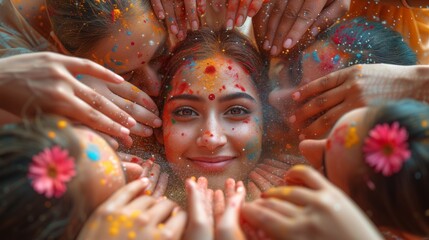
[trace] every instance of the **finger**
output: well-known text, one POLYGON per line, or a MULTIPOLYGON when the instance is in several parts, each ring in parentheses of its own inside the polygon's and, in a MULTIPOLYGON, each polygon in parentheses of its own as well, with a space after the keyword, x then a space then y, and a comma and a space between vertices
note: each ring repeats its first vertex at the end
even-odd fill
POLYGON ((176 18, 175 8, 174 5, 174 1, 170 0, 162 0, 162 5, 164 8, 167 28, 173 35, 177 35, 179 31, 178 24, 176 18))
POLYGON ((235 25, 239 27, 241 27, 245 21, 247 17, 249 8, 252 1, 253 0, 240 0, 239 3, 239 7, 236 16, 235 21, 235 25))
POLYGON ((213 212, 215 219, 215 223, 217 224, 220 220, 224 212, 225 208, 225 201, 224 192, 223 194, 222 190, 216 190, 214 193, 214 197, 213 212))
POLYGON ((296 186, 282 186, 284 187, 280 187, 272 188, 267 191, 262 193, 261 196, 263 198, 276 198, 287 201, 296 205, 303 206, 305 206, 310 205, 314 203, 314 199, 317 199, 317 195, 315 191, 313 190, 302 187, 296 186))
POLYGON ((197 181, 197 183, 198 187, 202 190, 207 190, 208 182, 206 178, 204 177, 199 177, 197 181))
POLYGON ((197 0, 197 13, 201 16, 205 14, 206 10, 206 0, 197 0))
POLYGON ((150 160, 147 160, 145 161, 141 164, 142 170, 143 168, 141 176, 144 177, 149 177, 150 171, 152 168, 154 164, 154 162, 150 160))
POLYGON ((153 11, 158 18, 158 19, 163 20, 165 19, 165 12, 163 6, 161 2, 161 0, 151 0, 151 4, 152 4, 153 11))
POLYGON ((235 186, 236 184, 235 185, 235 180, 231 178, 228 178, 225 182, 225 191, 226 199, 227 199, 233 196, 234 195, 236 190, 235 186))
POLYGON ((272 186, 272 184, 267 180, 259 174, 254 171, 251 171, 249 175, 250 179, 254 182, 261 191, 262 192, 263 192, 271 188, 272 186))
POLYGON ((143 178, 129 183, 115 192, 110 198, 103 203, 103 204, 99 206, 108 210, 116 210, 130 202, 133 199, 144 189, 148 186, 149 182, 148 178, 143 178))
POLYGON ((333 2, 323 9, 311 27, 311 34, 314 36, 323 31, 327 28, 335 23, 339 17, 343 16, 349 9, 350 7, 350 1, 333 1, 333 2))
POLYGON ((247 15, 250 17, 254 17, 259 11, 261 8, 264 1, 260 0, 253 0, 250 5, 249 8, 247 15))
POLYGON ((273 239, 288 239, 291 238, 287 236, 288 231, 285 231, 285 229, 289 229, 293 224, 293 220, 262 206, 255 204, 252 203, 248 204, 244 204, 241 213, 242 218, 247 222, 254 228, 264 231, 267 235, 273 239))
POLYGON ((177 0, 179 1, 175 1, 175 12, 178 25, 179 29, 179 33, 178 31, 177 37, 180 41, 184 40, 186 38, 187 26, 187 20, 185 6, 183 2, 183 0, 177 0))
POLYGON ((119 144, 115 139, 110 136, 106 134, 101 132, 97 132, 97 134, 98 134, 111 146, 113 150, 117 150, 119 146, 119 144))
POLYGON ((121 84, 112 85, 114 84, 109 84, 109 88, 112 92, 121 97, 130 101, 134 102, 143 107, 149 111, 157 115, 159 114, 159 110, 158 110, 157 106, 150 96, 132 84, 127 82, 125 82, 121 84))
POLYGON ((261 194, 261 193, 260 189, 256 186, 256 184, 250 181, 248 184, 248 190, 250 198, 250 200, 256 199, 260 198, 261 194))
POLYGON ((140 158, 135 155, 129 154, 122 152, 117 152, 118 156, 120 157, 121 161, 126 162, 128 162, 136 164, 140 166, 143 162, 143 159, 140 158))
POLYGON ((226 29, 228 30, 232 30, 234 27, 234 23, 236 18, 236 14, 239 6, 239 1, 241 0, 228 0, 227 6, 226 21, 226 29))
POLYGON ((301 7, 296 17, 296 19, 291 28, 287 32, 285 39, 283 39, 283 48, 288 49, 293 48, 295 45, 301 38, 308 29, 313 23, 319 14, 322 10, 326 3, 326 0, 318 1, 310 1, 306 0, 301 7))
POLYGON ((295 182, 299 182, 303 184, 303 186, 307 187, 311 189, 318 190, 331 186, 327 179, 321 175, 318 171, 313 168, 309 166, 301 165, 297 165, 292 168, 288 171, 286 176, 284 177, 288 180, 287 181, 291 180, 295 182))
MULTIPOLYGON (((135 217, 141 216, 142 215, 146 215, 149 208, 156 204, 156 199, 150 196, 143 195, 138 197, 133 200, 127 205, 125 206, 123 210, 125 213, 129 213, 131 215, 136 215, 135 217), (141 211, 136 211, 136 210, 140 210, 141 211)), ((149 219, 145 219, 144 223, 147 224, 147 220, 151 220, 149 219)))
POLYGON ((285 113, 290 112, 291 109, 293 104, 295 104, 295 103, 292 99, 292 93, 293 93, 295 89, 285 88, 279 88, 272 90, 269 94, 269 103, 281 113, 285 113))
POLYGON ((167 198, 162 197, 162 198, 158 200, 158 202, 154 205, 147 211, 147 215, 149 216, 150 221, 149 225, 156 226, 159 224, 164 222, 171 214, 174 208, 178 205, 172 201, 167 199, 167 198))
POLYGON ((302 213, 302 209, 297 206, 286 201, 284 201, 274 198, 269 198, 265 199, 259 199, 255 201, 255 204, 257 204, 280 214, 284 216, 291 217, 297 216, 298 215, 302 213))
POLYGON ((95 109, 91 107, 85 102, 79 98, 64 95, 65 101, 71 103, 67 108, 61 108, 58 110, 61 116, 62 115, 78 121, 90 127, 95 129, 106 133, 110 135, 115 136, 122 138, 129 137, 130 130, 119 124, 100 112, 95 109), (75 118, 78 116, 80 118, 75 118))
POLYGON ((124 170, 126 178, 127 183, 138 179, 141 178, 142 168, 140 165, 134 163, 126 162, 122 162, 122 166, 124 170))
POLYGON ((263 177, 268 181, 274 186, 280 186, 285 184, 284 180, 283 179, 264 170, 260 168, 255 168, 255 172, 262 176, 263 177))
POLYGON ((204 213, 206 212, 204 208, 204 196, 202 192, 198 188, 197 184, 194 180, 190 179, 187 179, 185 183, 189 209, 188 210, 189 216, 190 214, 190 220, 198 222, 199 220, 197 219, 203 218, 202 214, 200 213, 204 213))
POLYGON ((264 164, 258 164, 258 168, 262 169, 278 177, 283 178, 286 172, 286 170, 279 168, 278 168, 264 164))
POLYGON ((263 162, 264 163, 270 166, 281 169, 285 170, 289 170, 291 166, 291 164, 288 164, 277 160, 269 159, 264 159, 263 162))
POLYGON ((177 212, 173 211, 172 215, 171 216, 167 221, 165 224, 165 226, 164 230, 167 230, 169 234, 166 236, 163 234, 165 237, 161 239, 178 240, 179 240, 183 234, 186 224, 187 216, 185 211, 181 210, 177 212))
POLYGON ((271 12, 270 11, 270 16, 268 21, 266 35, 266 39, 263 44, 263 49, 277 52, 277 49, 272 50, 272 49, 274 38, 278 33, 283 34, 278 32, 277 33, 277 29, 281 20, 288 1, 277 1, 274 5, 271 12))
POLYGON ((158 182, 154 191, 152 195, 152 196, 156 197, 160 197, 164 195, 166 191, 168 183, 168 179, 169 175, 166 173, 161 173, 160 177, 159 178, 158 182))
POLYGON ((199 29, 199 19, 197 15, 197 5, 196 0, 184 0, 185 7, 186 11, 186 15, 188 19, 189 23, 189 24, 191 27, 192 31, 195 31, 199 29))
POLYGON ((152 167, 152 168, 149 173, 149 177, 150 183, 146 191, 146 194, 151 195, 154 191, 158 182, 158 181, 160 174, 160 170, 161 170, 159 165, 158 164, 154 164, 152 167))

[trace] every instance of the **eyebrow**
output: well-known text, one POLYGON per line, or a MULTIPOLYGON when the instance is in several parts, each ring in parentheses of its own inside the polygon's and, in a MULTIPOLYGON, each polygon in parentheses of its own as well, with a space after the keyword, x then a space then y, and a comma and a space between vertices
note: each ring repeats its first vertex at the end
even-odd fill
MULTIPOLYGON (((225 96, 220 97, 219 100, 220 102, 224 102, 242 98, 248 99, 252 101, 256 102, 255 98, 248 94, 243 92, 236 92, 238 93, 229 94, 225 96)), ((177 95, 170 98, 166 101, 168 102, 176 100, 181 100, 198 101, 202 101, 203 99, 202 97, 194 95, 188 94, 180 94, 182 95, 177 95)))

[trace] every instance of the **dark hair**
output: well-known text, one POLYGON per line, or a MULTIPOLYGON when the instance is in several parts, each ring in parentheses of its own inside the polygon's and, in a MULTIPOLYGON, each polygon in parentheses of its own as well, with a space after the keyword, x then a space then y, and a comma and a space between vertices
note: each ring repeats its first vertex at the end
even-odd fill
MULTIPOLYGON (((76 216, 81 210, 74 200, 77 196, 75 191, 67 191, 62 197, 49 199, 35 191, 31 185, 31 182, 27 176, 32 157, 45 149, 56 145, 68 150, 69 154, 77 161, 81 153, 79 144, 69 125, 58 127, 57 123, 63 119, 55 117, 42 117, 34 121, 26 121, 20 124, 6 125, 0 129, 0 233, 6 239, 57 239, 63 236, 74 240, 83 222, 76 221, 76 216)), ((73 180, 66 185, 69 187, 73 180)))
POLYGON ((141 9, 145 11, 152 10, 148 0, 78 0, 74 1, 66 0, 46 0, 48 10, 53 30, 65 48, 67 50, 74 55, 82 56, 95 46, 100 40, 109 36, 112 32, 117 30, 116 27, 124 23, 124 19, 142 14, 141 9), (141 6, 142 8, 136 7, 141 6))
POLYGON ((171 88, 170 83, 176 73, 181 67, 194 61, 203 60, 213 57, 217 55, 222 55, 236 61, 251 77, 260 92, 261 101, 265 103, 268 90, 265 86, 268 82, 267 63, 254 46, 251 41, 240 33, 236 31, 219 30, 215 31, 205 28, 198 31, 189 31, 186 39, 178 44, 175 48, 170 57, 161 68, 164 75, 162 81, 159 107, 162 111, 164 101, 168 92, 171 88))
POLYGON ((355 199, 364 210, 369 210, 369 215, 377 225, 391 228, 426 237, 429 233, 429 116, 429 105, 413 100, 402 100, 395 102, 389 102, 374 108, 375 112, 371 119, 370 129, 381 123, 386 123, 391 124, 396 121, 401 127, 405 128, 408 134, 408 145, 411 155, 409 159, 405 161, 400 171, 388 177, 376 172, 368 165, 366 169, 364 177, 357 177, 351 180, 352 198, 355 199), (368 181, 373 186, 369 188, 368 181))
POLYGON ((415 53, 407 44, 399 33, 381 23, 370 21, 362 17, 358 17, 353 19, 341 22, 332 26, 317 36, 317 40, 328 40, 341 48, 343 52, 351 53, 352 55, 348 63, 345 67, 351 66, 357 64, 380 63, 402 65, 415 65, 417 62, 417 58, 415 53))

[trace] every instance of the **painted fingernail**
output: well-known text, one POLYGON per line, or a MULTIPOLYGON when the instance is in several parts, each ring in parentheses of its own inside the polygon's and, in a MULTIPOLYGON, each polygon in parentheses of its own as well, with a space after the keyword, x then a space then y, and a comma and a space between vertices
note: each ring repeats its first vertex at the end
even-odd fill
POLYGON ((288 38, 288 39, 284 41, 283 47, 287 49, 289 49, 291 47, 292 43, 292 39, 288 38))
POLYGON ((239 26, 241 26, 243 23, 244 17, 241 15, 240 14, 236 21, 236 25, 239 26))
POLYGON ((266 50, 270 50, 270 42, 267 40, 265 40, 263 44, 263 48, 266 50))
POLYGON ((164 19, 165 17, 164 12, 163 11, 159 11, 158 16, 159 19, 164 19))
POLYGON ((296 121, 296 117, 297 116, 293 115, 292 116, 288 118, 288 120, 290 123, 294 123, 296 121))
POLYGON ((227 21, 226 28, 228 30, 232 30, 233 28, 233 21, 234 20, 230 19, 227 21))
POLYGON ((198 22, 195 20, 193 20, 191 24, 192 28, 193 32, 194 31, 198 30, 198 22))
POLYGON ((299 99, 301 95, 300 92, 296 92, 292 94, 292 99, 294 100, 298 100, 299 99))
POLYGON ((277 53, 277 46, 273 45, 270 52, 271 55, 276 55, 277 53))
POLYGON ((178 27, 174 24, 172 25, 171 25, 170 29, 173 34, 178 34, 178 27))
POLYGON ((319 32, 319 28, 317 27, 315 27, 311 29, 311 32, 310 32, 313 37, 315 37, 319 32))
POLYGON ((130 134, 130 130, 128 128, 122 127, 121 127, 120 132, 121 130, 121 133, 125 135, 129 135, 130 134))
POLYGON ((153 125, 156 127, 161 127, 162 125, 162 120, 158 119, 156 119, 153 121, 153 125))
POLYGON ((128 125, 132 127, 133 126, 137 124, 136 120, 134 118, 130 117, 128 117, 127 122, 128 125))

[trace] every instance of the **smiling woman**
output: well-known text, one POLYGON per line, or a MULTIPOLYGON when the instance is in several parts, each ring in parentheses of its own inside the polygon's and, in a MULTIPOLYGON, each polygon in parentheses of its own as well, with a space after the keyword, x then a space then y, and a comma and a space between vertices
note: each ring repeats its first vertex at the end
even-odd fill
MULTIPOLYGON (((262 84, 267 78, 263 59, 249 41, 238 33, 233 31, 224 31, 215 32, 208 30, 203 30, 196 32, 190 32, 186 41, 182 42, 175 50, 172 56, 163 68, 166 72, 161 95, 160 106, 162 110, 163 130, 162 134, 158 134, 158 139, 164 144, 167 162, 169 166, 180 180, 171 182, 181 183, 187 178, 194 176, 205 176, 208 180, 209 187, 215 189, 222 189, 227 178, 246 181, 251 170, 257 163, 262 152, 263 118, 262 103, 266 98, 264 94, 259 94, 263 89, 262 84)), ((169 190, 176 189, 175 193, 183 192, 183 187, 179 187, 172 184, 169 190)))

